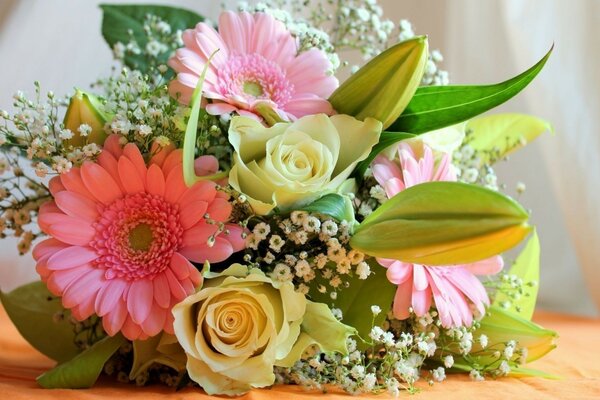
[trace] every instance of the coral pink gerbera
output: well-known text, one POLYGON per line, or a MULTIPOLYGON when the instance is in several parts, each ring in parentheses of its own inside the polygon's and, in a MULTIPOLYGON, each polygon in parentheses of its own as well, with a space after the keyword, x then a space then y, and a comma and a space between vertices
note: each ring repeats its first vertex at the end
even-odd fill
MULTIPOLYGON (((394 300, 393 310, 394 318, 405 319, 409 317, 411 308, 417 316, 425 316, 434 302, 443 327, 471 326, 473 319, 473 306, 481 316, 485 310, 484 306, 490 304, 486 290, 476 276, 495 274, 503 268, 503 260, 499 255, 491 258, 470 264, 449 266, 430 266, 415 264, 389 259, 378 259, 379 264, 387 268, 387 279, 392 283, 398 285, 394 300)), ((397 159, 391 160, 383 155, 379 155, 372 164, 373 175, 377 181, 385 190, 388 198, 407 188, 421 183, 435 181, 455 181, 456 177, 450 166, 449 156, 444 153, 436 165, 432 150, 424 143, 419 155, 416 149, 405 143, 397 145, 397 159)))
POLYGON ((252 14, 245 12, 237 13, 226 11, 220 15, 218 33, 206 23, 199 23, 195 29, 186 30, 183 34, 184 48, 178 49, 168 64, 179 74, 170 84, 170 93, 187 104, 209 57, 217 50, 208 69, 203 89, 204 97, 213 101, 205 107, 208 113, 215 115, 227 114, 235 111, 242 115, 257 118, 256 105, 265 103, 274 109, 283 119, 294 120, 305 115, 321 113, 332 114, 333 110, 327 99, 338 86, 338 80, 328 72, 332 67, 324 52, 314 48, 298 53, 298 42, 282 23, 270 15, 263 13, 252 14))
MULTIPOLYGON (((188 260, 200 263, 222 261, 245 246, 240 226, 226 224, 232 209, 227 199, 217 191, 215 183, 204 180, 189 188, 183 182, 181 150, 163 149, 152 158, 147 166, 138 148, 133 143, 121 148, 118 136, 112 135, 107 140, 97 162, 86 162, 81 166, 51 180, 50 187, 54 200, 43 205, 40 209, 38 221, 41 229, 51 237, 38 244, 33 251, 39 273, 51 292, 62 297, 62 303, 77 319, 82 320, 94 314, 101 316, 104 329, 111 336, 121 331, 130 341, 156 335, 162 331, 173 333, 171 307, 195 291, 202 280, 200 273, 188 260), (207 218, 218 222, 207 224, 207 218), (223 233, 219 226, 228 228, 223 233)), ((199 170, 217 170, 216 158, 202 158, 196 163, 199 170)))

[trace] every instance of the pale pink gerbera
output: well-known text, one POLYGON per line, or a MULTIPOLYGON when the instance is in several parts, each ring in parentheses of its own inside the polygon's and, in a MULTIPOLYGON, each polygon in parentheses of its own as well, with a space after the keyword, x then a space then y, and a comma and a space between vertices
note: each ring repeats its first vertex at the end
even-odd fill
POLYGON ((195 29, 187 30, 183 33, 184 48, 178 49, 168 64, 178 73, 177 78, 170 83, 170 94, 187 104, 209 57, 218 49, 209 67, 203 89, 204 97, 213 101, 205 107, 209 113, 215 115, 227 114, 235 111, 242 115, 258 118, 255 106, 265 102, 287 120, 294 120, 305 115, 321 113, 332 114, 333 110, 327 99, 338 86, 338 80, 328 72, 332 67, 324 53, 315 48, 299 53, 297 41, 285 27, 283 23, 264 13, 250 14, 246 12, 237 13, 226 11, 220 15, 218 33, 206 23, 199 23, 195 29))
MULTIPOLYGON (((490 304, 486 290, 476 276, 495 274, 503 268, 503 260, 499 255, 491 258, 471 264, 450 266, 430 266, 415 264, 389 259, 377 259, 381 265, 388 268, 387 277, 391 283, 398 285, 394 300, 393 311, 395 319, 405 319, 409 317, 411 307, 417 316, 422 316, 427 313, 434 302, 443 327, 471 326, 473 319, 473 305, 479 314, 484 314, 484 306, 490 304)), ((391 160, 383 155, 378 156, 374 161, 372 166, 374 178, 385 190, 388 198, 407 188, 421 183, 435 181, 455 181, 456 177, 451 169, 448 155, 444 154, 436 165, 432 150, 428 146, 423 144, 422 149, 415 149, 404 142, 397 146, 397 159, 391 160)))
MULTIPOLYGON (((121 331, 129 340, 142 339, 163 331, 173 333, 171 308, 195 290, 202 280, 200 273, 188 260, 200 263, 222 261, 244 246, 241 227, 226 224, 228 231, 220 233, 218 224, 207 223, 206 214, 214 221, 226 223, 233 207, 217 190, 213 182, 202 181, 189 188, 183 182, 181 150, 163 149, 155 155, 147 166, 134 143, 121 148, 115 134, 107 139, 97 162, 85 162, 82 166, 51 180, 50 187, 54 200, 43 205, 39 213, 39 226, 51 237, 38 244, 33 251, 39 273, 51 292, 62 297, 62 303, 80 321, 95 313, 101 317, 104 329, 111 336, 121 331)), ((204 158, 198 161, 198 170, 212 171, 218 168, 215 158, 204 158)))

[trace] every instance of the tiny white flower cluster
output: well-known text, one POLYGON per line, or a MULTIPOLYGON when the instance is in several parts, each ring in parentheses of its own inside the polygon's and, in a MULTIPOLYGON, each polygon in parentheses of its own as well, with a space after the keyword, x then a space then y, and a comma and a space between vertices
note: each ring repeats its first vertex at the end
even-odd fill
MULTIPOLYGON (((344 277, 356 276, 360 279, 366 279, 371 271, 363 253, 349 248, 350 226, 346 221, 337 222, 330 218, 302 211, 294 211, 287 217, 276 217, 269 223, 263 221, 255 224, 246 239, 247 251, 245 258, 246 262, 255 262, 263 269, 269 270, 272 278, 279 281, 293 281, 300 292, 307 293, 309 289, 308 283, 312 282, 318 275, 326 282, 331 291, 331 298, 335 300, 338 291, 345 287, 344 277)), ((317 290, 322 293, 327 293, 328 287, 324 285, 318 285, 317 290)))
POLYGON ((180 30, 173 31, 171 25, 156 15, 151 14, 147 14, 144 21, 143 26, 144 36, 140 43, 139 38, 135 36, 133 31, 129 31, 129 40, 127 43, 117 42, 113 45, 113 55, 115 59, 126 65, 139 67, 143 67, 139 63, 140 58, 144 60, 148 73, 156 72, 160 74, 166 72, 167 68, 165 64, 172 52, 183 45, 180 30), (136 57, 134 62, 128 62, 131 55, 136 57))
POLYGON ((466 183, 474 184, 478 184, 493 190, 499 190, 496 174, 490 163, 483 163, 481 156, 469 143, 469 133, 467 130, 467 135, 462 146, 453 153, 453 159, 452 164, 459 180, 466 183))

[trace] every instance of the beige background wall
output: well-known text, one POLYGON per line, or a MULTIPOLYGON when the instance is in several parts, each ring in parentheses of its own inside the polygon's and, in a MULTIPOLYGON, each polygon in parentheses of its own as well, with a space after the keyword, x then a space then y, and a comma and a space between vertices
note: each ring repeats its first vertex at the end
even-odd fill
MULTIPOLYGON (((553 121, 557 134, 553 137, 548 135, 514 156, 511 162, 498 167, 500 179, 508 184, 510 194, 517 180, 524 181, 529 189, 519 200, 533 211, 533 219, 541 236, 543 269, 539 305, 544 308, 589 315, 598 315, 594 303, 600 304, 600 226, 600 117, 599 108, 600 74, 600 2, 592 0, 549 1, 521 0, 488 1, 468 0, 383 0, 382 4, 388 17, 396 22, 403 17, 412 21, 417 33, 428 33, 432 48, 440 48, 446 57, 445 65, 454 83, 489 83, 504 80, 529 67, 541 57, 554 41, 556 49, 549 63, 538 79, 517 99, 502 107, 504 111, 528 112, 553 121)), ((44 88, 65 94, 74 87, 85 87, 97 77, 110 73, 111 54, 100 35, 101 14, 96 0, 0 0, 0 109, 10 109, 14 92, 20 89, 31 93, 34 79, 40 80, 44 88)), ((29 256, 19 257, 11 240, 0 241, 0 289, 5 290, 35 278, 33 263, 29 256)), ((192 9, 215 19, 220 9, 220 1, 196 0, 163 1, 192 9)))

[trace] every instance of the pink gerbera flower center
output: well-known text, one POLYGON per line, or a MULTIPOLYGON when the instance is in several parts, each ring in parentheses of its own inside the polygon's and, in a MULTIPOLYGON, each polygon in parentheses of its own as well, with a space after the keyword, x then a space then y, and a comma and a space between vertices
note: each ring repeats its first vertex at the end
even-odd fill
POLYGON ((97 266, 106 269, 105 275, 107 279, 122 278, 133 280, 146 277, 151 277, 164 271, 169 265, 175 251, 181 246, 183 231, 180 221, 178 208, 161 197, 144 192, 140 192, 116 200, 105 209, 95 225, 96 237, 90 244, 101 256, 94 261, 97 266))
POLYGON ((230 57, 229 61, 218 73, 218 87, 220 92, 223 96, 235 100, 237 96, 242 98, 244 102, 252 102, 258 100, 269 100, 281 106, 285 105, 291 98, 294 92, 294 86, 286 77, 280 66, 273 61, 267 59, 259 54, 244 54, 230 57))

